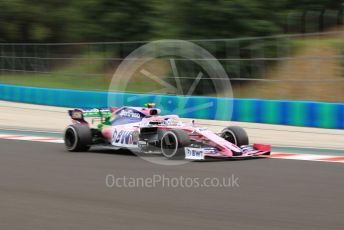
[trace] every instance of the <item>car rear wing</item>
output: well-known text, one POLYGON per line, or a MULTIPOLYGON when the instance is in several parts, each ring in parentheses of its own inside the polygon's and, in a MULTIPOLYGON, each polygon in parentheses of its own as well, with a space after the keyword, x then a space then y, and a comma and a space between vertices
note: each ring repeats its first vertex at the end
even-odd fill
POLYGON ((87 123, 84 118, 96 118, 100 120, 102 123, 105 119, 109 119, 114 111, 118 110, 116 109, 118 108, 104 108, 84 109, 78 109, 68 110, 68 113, 74 122, 75 121, 82 123, 87 123))

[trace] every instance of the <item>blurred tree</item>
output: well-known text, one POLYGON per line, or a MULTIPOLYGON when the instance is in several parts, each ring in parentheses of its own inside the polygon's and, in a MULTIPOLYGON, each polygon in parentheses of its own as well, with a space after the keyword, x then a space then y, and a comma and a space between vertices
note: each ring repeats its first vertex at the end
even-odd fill
POLYGON ((65 38, 66 31, 64 29, 66 24, 69 20, 68 19, 69 14, 66 10, 69 6, 70 1, 66 0, 5 0, 0 2, 0 38, 2 41, 21 42, 33 42, 48 41, 55 42, 60 41, 65 38))
POLYGON ((150 6, 147 1, 137 0, 81 0, 73 0, 73 6, 74 12, 73 23, 70 27, 70 33, 75 34, 78 40, 97 41, 107 41, 130 40, 137 40, 148 39, 150 36, 150 22, 148 21, 151 10, 150 6))
POLYGON ((301 0, 295 1, 290 0, 286 1, 285 7, 293 9, 311 9, 314 7, 321 8, 325 8, 338 9, 342 6, 343 2, 342 0, 301 0))
POLYGON ((281 33, 286 20, 287 15, 295 11, 300 12, 311 9, 341 9, 343 0, 282 0, 266 2, 259 0, 176 0, 172 1, 156 0, 21 0, 0 0, 0 41, 9 42, 52 42, 75 41, 103 41, 126 40, 142 40, 158 38, 181 38, 185 39, 200 38, 216 38, 248 36, 257 36, 281 33))
POLYGON ((217 38, 230 37, 249 36, 266 35, 281 32, 281 27, 278 25, 279 21, 279 15, 276 10, 281 4, 280 0, 278 3, 272 2, 268 4, 262 1, 256 0, 233 0, 229 1, 223 0, 177 0, 173 2, 162 2, 158 9, 161 19, 155 24, 159 35, 163 37, 178 37, 190 39, 195 38, 217 38))

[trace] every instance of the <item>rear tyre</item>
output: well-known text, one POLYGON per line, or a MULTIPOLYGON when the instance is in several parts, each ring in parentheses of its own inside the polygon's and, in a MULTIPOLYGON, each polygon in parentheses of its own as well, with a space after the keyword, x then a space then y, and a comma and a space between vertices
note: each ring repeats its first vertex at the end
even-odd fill
POLYGON ((182 159, 185 157, 184 148, 185 147, 190 145, 190 140, 189 136, 185 131, 181 130, 169 130, 164 132, 163 132, 161 140, 161 149, 162 155, 168 159, 182 159))
POLYGON ((66 149, 71 152, 78 152, 87 151, 89 150, 92 143, 92 134, 90 129, 88 126, 80 124, 72 124, 74 125, 69 125, 66 129, 64 135, 64 141, 66 149))
POLYGON ((245 130, 242 128, 238 126, 229 126, 231 127, 227 127, 221 131, 221 137, 225 139, 227 141, 232 143, 239 147, 244 145, 248 145, 249 143, 249 139, 247 134, 245 130))

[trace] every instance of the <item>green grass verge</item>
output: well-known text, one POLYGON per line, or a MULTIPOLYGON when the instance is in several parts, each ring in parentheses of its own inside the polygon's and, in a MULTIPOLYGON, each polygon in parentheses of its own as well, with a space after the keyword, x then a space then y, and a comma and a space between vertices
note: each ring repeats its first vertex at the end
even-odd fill
MULTIPOLYGON (((67 63, 59 63, 48 73, 22 72, 0 72, 0 84, 9 84, 27 86, 49 88, 61 88, 68 89, 85 90, 108 91, 112 80, 111 71, 111 66, 107 60, 103 59, 105 53, 88 53, 77 57, 68 61, 67 63)), ((120 86, 123 90, 137 92, 147 92, 155 90, 157 86, 156 85, 139 78, 129 82, 131 83, 125 86, 120 86)))
MULTIPOLYGON (((85 90, 108 91, 111 83, 111 78, 103 76, 71 76, 60 73, 53 73, 51 74, 10 74, 0 75, 0 84, 11 84, 16 85, 37 87, 48 88, 59 88, 68 89, 85 90)), ((129 92, 149 92, 153 91, 157 89, 158 85, 151 82, 148 82, 143 79, 138 79, 134 81, 130 81, 129 85, 123 86, 118 86, 122 89, 129 92)))
MULTIPOLYGON (((338 48, 338 54, 344 56, 344 41, 342 40, 340 40, 335 43, 336 45, 337 50, 338 48)), ((342 58, 338 61, 340 62, 341 70, 341 77, 344 77, 344 58, 342 58)))
POLYGON ((110 81, 106 79, 101 77, 89 76, 71 76, 60 74, 17 74, 6 74, 0 75, 0 83, 5 84, 10 84, 26 86, 50 88, 78 89, 79 90, 99 90, 103 91, 108 89, 110 81))

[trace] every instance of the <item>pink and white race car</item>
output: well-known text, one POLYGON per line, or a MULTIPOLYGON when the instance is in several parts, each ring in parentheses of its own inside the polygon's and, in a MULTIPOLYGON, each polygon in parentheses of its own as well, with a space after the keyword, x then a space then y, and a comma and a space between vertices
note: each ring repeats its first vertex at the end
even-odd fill
POLYGON ((104 109, 76 109, 68 111, 73 123, 66 128, 64 135, 64 139, 65 145, 68 151, 87 151, 92 146, 106 146, 116 150, 124 148, 142 154, 158 153, 169 159, 178 159, 201 160, 208 158, 245 158, 263 155, 269 155, 271 151, 271 145, 257 144, 249 145, 248 136, 243 128, 236 126, 225 127, 219 135, 205 128, 196 126, 194 121, 187 123, 183 123, 180 119, 178 115, 160 115, 160 109, 154 108, 154 104, 147 104, 146 107, 127 107, 104 109), (92 118, 92 123, 96 120, 99 125, 95 128, 91 128, 87 118, 92 118))

